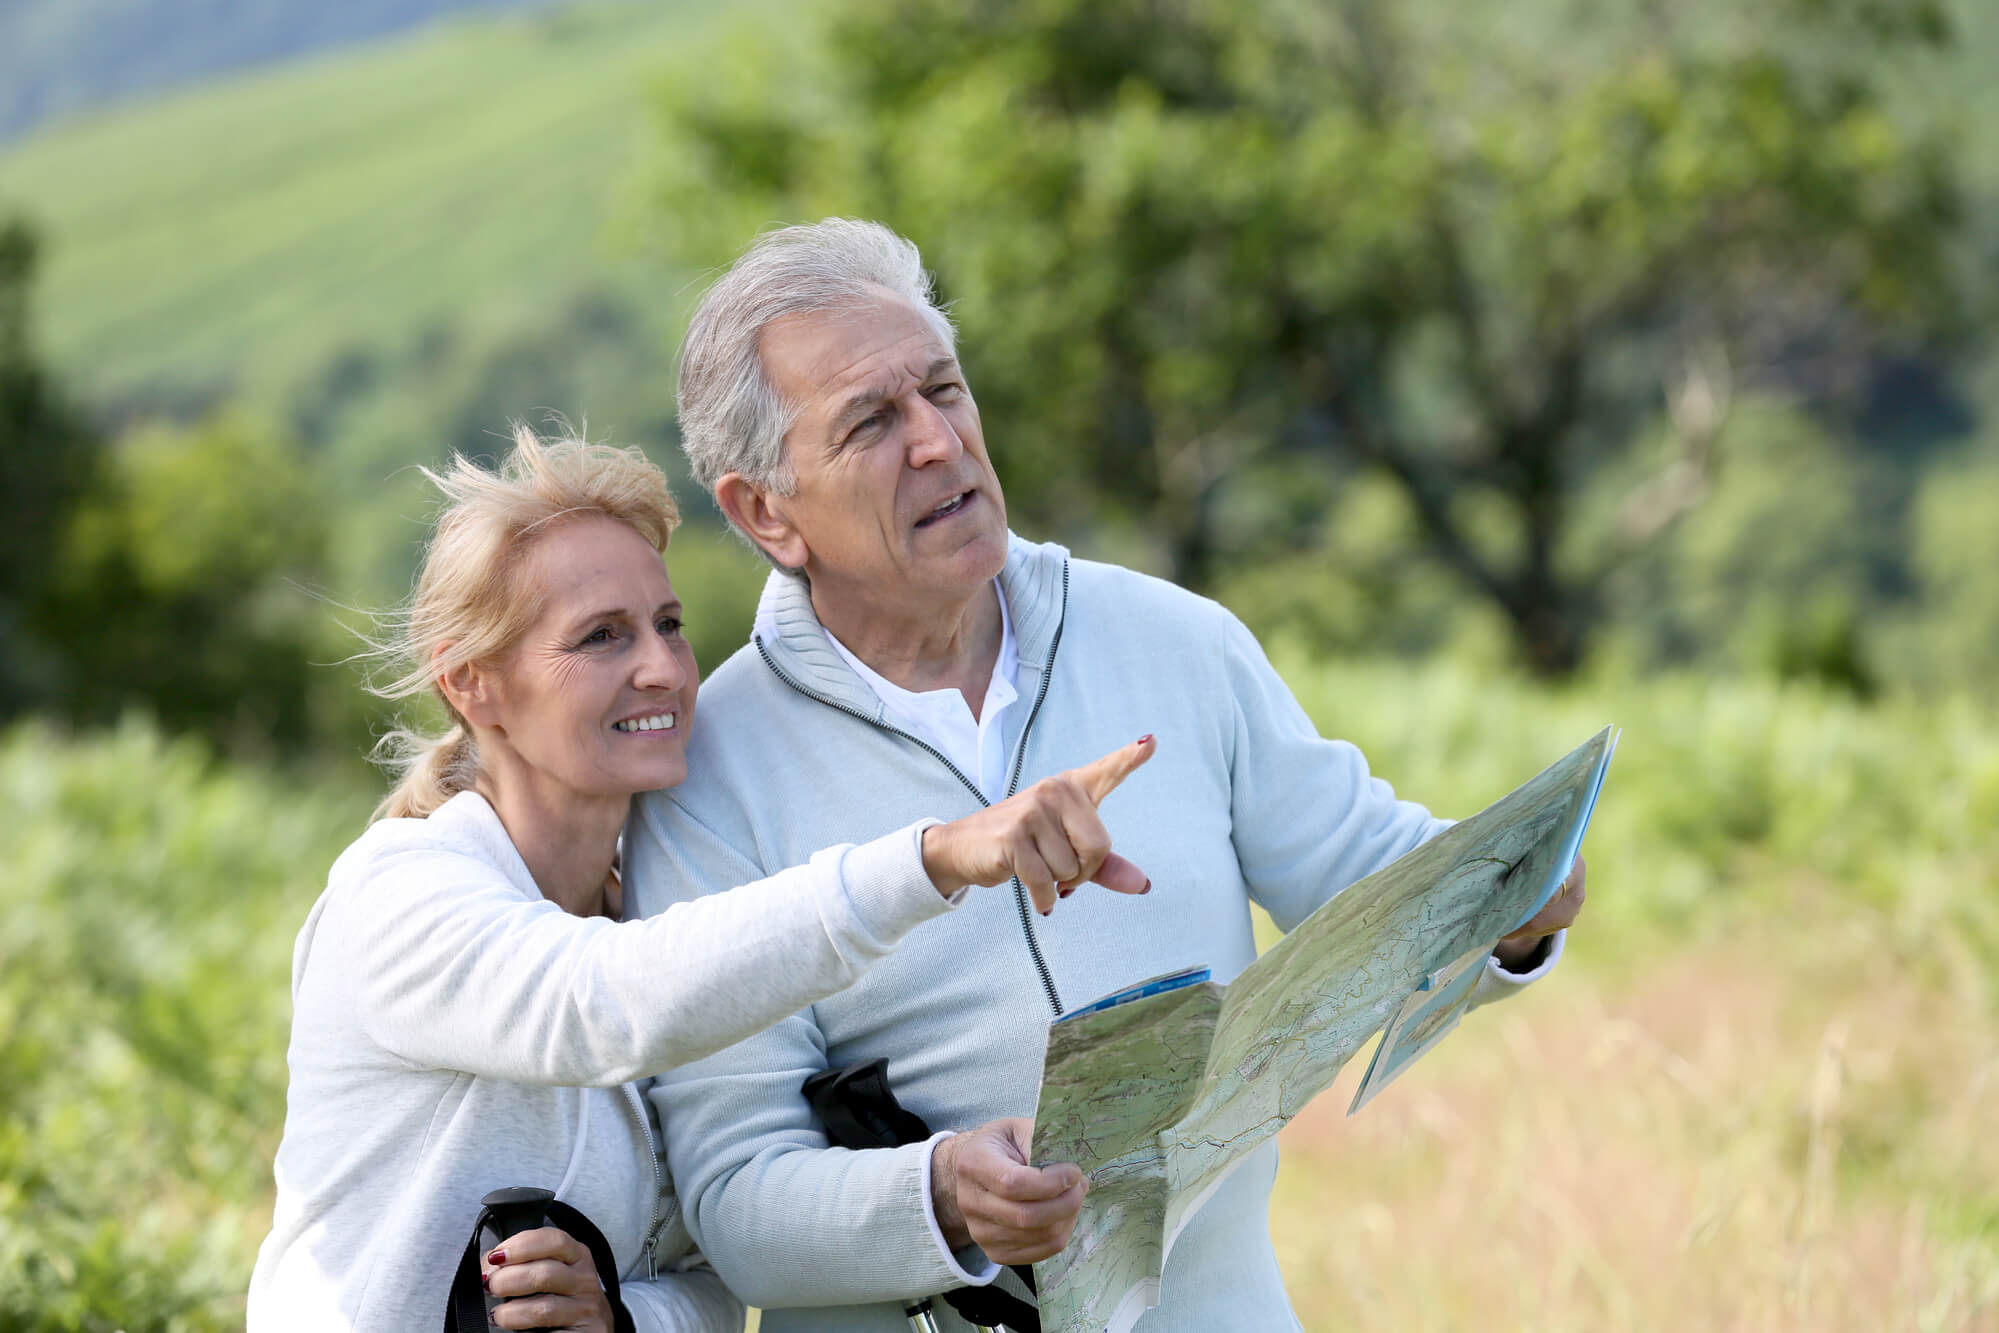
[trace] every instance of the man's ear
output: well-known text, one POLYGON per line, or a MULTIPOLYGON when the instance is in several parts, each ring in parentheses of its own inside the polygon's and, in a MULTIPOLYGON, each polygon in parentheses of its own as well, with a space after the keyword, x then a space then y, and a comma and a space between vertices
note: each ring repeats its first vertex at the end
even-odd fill
POLYGON ((762 548, 772 560, 788 569, 798 570, 805 567, 809 553, 803 536, 787 517, 783 500, 757 487, 741 474, 732 472, 720 478, 715 485, 715 498, 724 515, 762 548))
MULTIPOLYGON (((438 688, 451 708, 471 725, 490 728, 497 725, 500 711, 497 695, 497 682, 492 669, 477 664, 460 663, 446 671, 440 672, 436 677, 438 688)), ((451 645, 441 643, 433 656, 433 660, 447 651, 451 645)))

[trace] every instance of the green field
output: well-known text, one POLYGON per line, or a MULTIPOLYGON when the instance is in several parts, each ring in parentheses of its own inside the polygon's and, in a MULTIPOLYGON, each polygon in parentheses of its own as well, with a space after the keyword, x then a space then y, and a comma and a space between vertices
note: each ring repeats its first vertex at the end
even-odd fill
POLYGON ((0 207, 24 209, 49 238, 41 321, 52 360, 94 398, 168 387, 223 388, 297 377, 349 347, 400 343, 430 325, 464 325, 539 308, 583 287, 621 290, 640 308, 666 300, 674 284, 610 237, 647 131, 644 91, 671 52, 711 22, 709 6, 605 6, 439 25, 414 36, 242 77, 54 128, 0 156, 0 207))
MULTIPOLYGON (((1310 1329, 1763 1330, 1989 1330, 1999 1325, 1999 983, 1999 715, 1966 703, 1864 707, 1810 691, 1689 679, 1544 690, 1450 666, 1317 665, 1279 651, 1279 663, 1323 729, 1355 738, 1401 790, 1451 812, 1482 804, 1607 720, 1626 730, 1589 839, 1590 904, 1557 980, 1476 1020, 1359 1117, 1345 1121, 1337 1088, 1289 1129, 1273 1228, 1301 1315, 1310 1329)), ((0 1105, 0 1325, 13 1330, 230 1328, 269 1207, 268 1163, 281 1125, 289 943, 335 852, 360 826, 371 792, 342 780, 225 766, 136 724, 80 741, 27 725, 0 739, 0 791, 20 833, 0 843, 0 1105)))

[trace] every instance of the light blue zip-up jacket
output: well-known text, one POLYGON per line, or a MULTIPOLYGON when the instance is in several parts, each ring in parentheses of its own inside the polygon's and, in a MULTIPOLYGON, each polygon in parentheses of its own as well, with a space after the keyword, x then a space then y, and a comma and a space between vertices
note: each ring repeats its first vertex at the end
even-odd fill
MULTIPOLYGON (((1221 606, 1162 581, 1014 538, 1000 584, 1018 637, 1021 699, 1003 718, 1014 791, 1152 732, 1157 753, 1101 806, 1116 848, 1150 874, 1152 892, 1129 898, 1086 885, 1044 920, 1018 894, 990 892, 912 931, 895 953, 846 990, 725 1051, 676 1070, 654 1084, 672 1171, 694 1236, 727 1283, 763 1314, 765 1333, 906 1330, 903 1301, 963 1284, 963 1272, 937 1245, 927 1204, 929 1145, 863 1152, 829 1149, 799 1089, 816 1071, 883 1056, 900 1101, 939 1131, 1034 1113, 1047 1027, 1056 1013, 1147 976, 1202 963, 1227 982, 1255 957, 1251 901, 1287 930, 1334 894, 1448 826, 1371 776, 1357 748, 1320 737, 1247 630, 1221 606)), ((691 886, 740 884, 837 837, 864 839, 923 817, 960 818, 983 803, 971 784, 926 745, 887 726, 879 700, 827 642, 801 579, 774 573, 765 587, 756 638, 708 679, 688 761, 698 780, 639 799, 627 836, 629 910, 659 912, 691 886)), ((1183 1231, 1168 1260, 1160 1305, 1137 1324, 1144 1333, 1295 1328, 1269 1237, 1267 1206, 1277 1158, 1274 1143, 1248 1158, 1183 1231)), ((1513 988, 1494 963, 1480 986, 1486 997, 1513 988)), ((963 1328, 940 1304, 940 1324, 963 1328)))

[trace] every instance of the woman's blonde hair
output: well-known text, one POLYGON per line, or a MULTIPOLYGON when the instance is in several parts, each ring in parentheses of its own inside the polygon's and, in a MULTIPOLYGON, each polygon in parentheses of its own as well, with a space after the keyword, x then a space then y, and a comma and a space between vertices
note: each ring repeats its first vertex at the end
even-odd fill
POLYGON ((387 619, 387 628, 369 653, 391 678, 369 682, 373 694, 398 701, 429 692, 443 703, 453 725, 437 736, 398 726, 377 744, 374 757, 395 775, 395 784, 372 817, 425 817, 453 796, 474 786, 481 770, 472 732, 436 686, 438 679, 464 665, 492 662, 508 651, 542 610, 520 574, 535 540, 563 520, 580 515, 600 515, 626 523, 663 553, 680 518, 665 476, 639 449, 596 444, 571 435, 546 440, 518 422, 513 428, 513 449, 494 471, 456 454, 442 472, 420 469, 445 497, 409 603, 387 619))

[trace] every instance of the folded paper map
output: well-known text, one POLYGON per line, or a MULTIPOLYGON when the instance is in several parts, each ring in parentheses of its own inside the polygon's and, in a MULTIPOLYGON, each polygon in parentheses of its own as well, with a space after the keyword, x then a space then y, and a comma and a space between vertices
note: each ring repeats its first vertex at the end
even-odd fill
POLYGON ((1230 1172, 1329 1085, 1356 1050, 1376 1031, 1386 1029, 1349 1114, 1448 1034, 1466 1008, 1492 947, 1539 912, 1568 874, 1616 742, 1608 728, 1496 803, 1337 894, 1226 986, 1210 980, 1204 968, 1147 979, 1065 1016, 1051 1026, 1033 1140, 1035 1162, 1076 1162, 1090 1178, 1089 1192, 1067 1247, 1034 1267, 1045 1333, 1124 1333, 1158 1298, 1161 1270, 1176 1235, 1230 1172))

